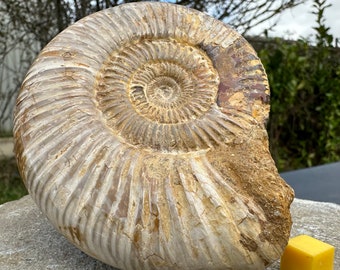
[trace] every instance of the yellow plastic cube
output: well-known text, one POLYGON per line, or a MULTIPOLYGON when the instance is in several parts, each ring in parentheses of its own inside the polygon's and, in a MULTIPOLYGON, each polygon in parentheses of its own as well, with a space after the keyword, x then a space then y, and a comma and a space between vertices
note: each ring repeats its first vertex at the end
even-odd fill
POLYGON ((281 270, 333 270, 335 248, 328 244, 309 236, 305 235, 301 235, 294 238, 290 239, 286 248, 281 258, 281 270))

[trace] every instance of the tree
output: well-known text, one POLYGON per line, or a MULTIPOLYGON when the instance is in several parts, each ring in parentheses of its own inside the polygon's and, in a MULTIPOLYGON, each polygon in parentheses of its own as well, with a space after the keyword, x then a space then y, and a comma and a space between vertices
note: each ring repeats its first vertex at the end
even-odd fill
MULTIPOLYGON (((190 0, 168 0, 168 2, 186 6, 205 12, 212 16, 229 24, 243 34, 245 34, 253 27, 262 23, 279 14, 283 11, 305 2, 307 0, 259 0, 255 1, 251 0, 190 0)), ((94 1, 88 0, 74 0, 70 2, 74 11, 72 18, 78 20, 83 17, 96 11, 115 6, 122 3, 137 2, 129 0, 122 1, 120 0, 98 0, 94 1)))
POLYGON ((251 0, 231 0, 227 1, 223 0, 213 0, 208 2, 202 1, 197 1, 177 0, 177 3, 183 5, 187 5, 196 9, 206 12, 214 17, 231 25, 244 36, 252 28, 278 15, 283 11, 304 3, 306 0, 259 0, 255 1, 251 0))
POLYGON ((13 109, 18 90, 26 72, 34 59, 39 52, 57 33, 65 28, 71 21, 68 17, 69 5, 64 1, 58 10, 58 4, 62 1, 48 0, 44 1, 40 0, 22 1, 10 0, 0 0, 0 14, 1 18, 0 23, 0 90, 0 134, 6 134, 11 132, 13 109))

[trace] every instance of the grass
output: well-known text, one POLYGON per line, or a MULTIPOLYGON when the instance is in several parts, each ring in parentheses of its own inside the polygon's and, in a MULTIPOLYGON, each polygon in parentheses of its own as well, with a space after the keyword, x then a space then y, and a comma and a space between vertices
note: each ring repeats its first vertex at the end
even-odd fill
POLYGON ((0 130, 0 138, 6 138, 13 137, 13 133, 8 131, 7 132, 5 131, 0 130))
POLYGON ((18 199, 22 197, 28 193, 23 183, 19 174, 15 158, 13 157, 11 158, 1 158, 0 161, 0 204, 10 201, 18 199))

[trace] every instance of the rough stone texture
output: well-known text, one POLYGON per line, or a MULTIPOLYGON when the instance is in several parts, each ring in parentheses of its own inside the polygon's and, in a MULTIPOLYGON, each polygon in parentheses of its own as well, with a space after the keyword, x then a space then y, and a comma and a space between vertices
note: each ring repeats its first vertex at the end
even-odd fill
MULTIPOLYGON (((77 249, 68 242, 65 238, 55 231, 44 216, 43 216, 29 196, 26 196, 19 200, 0 205, 0 265, 1 270, 14 270, 18 269, 37 270, 42 269, 69 270, 78 270, 94 269, 99 270, 110 269, 114 269, 88 256, 77 249)), ((336 247, 336 251, 334 269, 340 269, 340 254, 338 249, 340 248, 340 206, 336 204, 317 202, 295 199, 291 208, 293 220, 292 236, 306 234, 331 244, 336 247)), ((279 270, 279 263, 277 262, 268 269, 273 270, 279 270)))

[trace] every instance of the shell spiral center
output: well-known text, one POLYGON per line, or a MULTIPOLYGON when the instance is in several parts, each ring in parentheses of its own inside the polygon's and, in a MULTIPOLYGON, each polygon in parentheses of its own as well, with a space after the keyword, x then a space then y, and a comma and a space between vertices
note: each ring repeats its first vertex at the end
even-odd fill
MULTIPOLYGON (((145 133, 152 132, 160 129, 164 129, 163 125, 180 125, 203 117, 206 112, 216 103, 219 81, 219 76, 211 60, 203 50, 195 46, 169 39, 147 39, 131 43, 114 52, 104 64, 98 75, 98 84, 97 97, 100 109, 104 114, 108 126, 113 130, 133 144, 140 144, 141 140, 133 138, 131 126, 142 128, 144 133, 139 135, 145 137, 145 133)), ((143 143, 147 146, 154 148, 154 144, 169 147, 168 143, 158 142, 154 137, 153 142, 143 143), (147 144, 152 143, 153 147, 147 144)))

